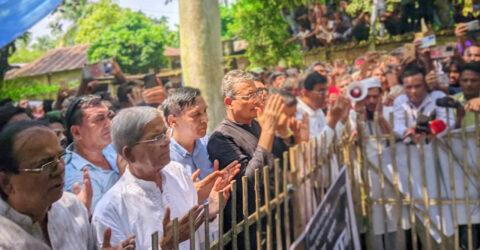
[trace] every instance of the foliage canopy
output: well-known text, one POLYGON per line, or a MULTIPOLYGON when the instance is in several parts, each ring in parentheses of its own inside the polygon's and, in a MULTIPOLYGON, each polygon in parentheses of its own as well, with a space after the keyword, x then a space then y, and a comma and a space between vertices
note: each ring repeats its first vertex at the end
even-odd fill
POLYGON ((147 18, 144 14, 128 11, 121 18, 117 23, 104 32, 100 34, 93 40, 93 44, 87 52, 88 60, 92 62, 115 57, 122 68, 125 72, 133 74, 147 72, 151 70, 157 70, 164 66, 163 52, 165 43, 167 26, 163 23, 163 25, 154 25, 151 19, 147 18))
POLYGON ((275 66, 279 61, 283 60, 289 65, 298 65, 300 62, 301 54, 299 46, 293 42, 284 47, 284 42, 291 37, 287 31, 288 24, 282 18, 280 14, 282 9, 282 1, 268 1, 246 0, 242 0, 236 2, 233 6, 234 20, 232 24, 228 25, 228 28, 238 35, 240 39, 244 39, 248 41, 246 52, 249 59, 254 65, 269 66, 275 66))

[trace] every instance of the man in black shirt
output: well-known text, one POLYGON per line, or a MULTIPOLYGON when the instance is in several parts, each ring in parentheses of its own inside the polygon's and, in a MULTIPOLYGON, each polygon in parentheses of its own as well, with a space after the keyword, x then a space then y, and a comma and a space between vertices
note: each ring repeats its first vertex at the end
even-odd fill
MULTIPOLYGON (((235 178, 237 182, 236 222, 242 221, 242 190, 241 179, 243 175, 248 177, 248 211, 250 215, 255 210, 254 174, 256 169, 262 170, 263 166, 267 165, 273 168, 273 158, 272 149, 274 148, 275 132, 278 120, 284 108, 283 98, 279 95, 270 96, 264 108, 262 101, 262 90, 258 90, 250 74, 240 70, 232 70, 226 74, 222 82, 222 93, 227 113, 227 117, 216 129, 210 137, 207 148, 211 160, 218 159, 221 169, 236 159, 242 166, 240 172, 235 178)), ((231 199, 227 203, 225 209, 224 232, 228 231, 231 227, 232 213, 232 204, 231 199)), ((250 226, 250 248, 256 248, 255 228, 250 226)), ((244 237, 241 233, 238 238, 238 249, 244 249, 244 237)))

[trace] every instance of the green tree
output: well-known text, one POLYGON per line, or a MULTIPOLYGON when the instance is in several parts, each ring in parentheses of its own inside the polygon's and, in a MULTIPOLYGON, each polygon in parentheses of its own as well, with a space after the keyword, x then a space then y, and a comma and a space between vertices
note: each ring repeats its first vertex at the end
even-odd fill
POLYGON ((127 12, 118 22, 108 30, 100 34, 98 34, 92 45, 87 52, 87 57, 91 62, 115 57, 122 68, 125 72, 134 74, 147 72, 151 70, 159 70, 165 63, 163 52, 166 38, 165 35, 166 26, 160 25, 154 25, 151 20, 141 13, 131 12, 127 12))
POLYGON ((260 1, 256 0, 239 0, 233 6, 234 22, 226 27, 238 35, 240 39, 244 39, 248 41, 246 53, 250 61, 254 64, 264 66, 273 66, 277 65, 279 61, 283 60, 290 65, 298 65, 300 62, 301 54, 299 46, 293 42, 284 47, 284 42, 291 37, 287 31, 287 24, 280 15, 283 4, 281 0, 260 1))
POLYGON ((102 0, 97 3, 90 4, 86 6, 85 12, 84 16, 78 19, 78 28, 74 39, 76 43, 80 44, 89 43, 93 42, 96 37, 112 26, 118 22, 125 13, 130 10, 122 8, 110 0, 102 0))
POLYGON ((229 29, 229 25, 230 27, 234 22, 234 15, 233 8, 226 6, 220 6, 220 10, 221 28, 221 36, 222 40, 228 40, 232 39, 236 36, 235 35, 231 29, 229 29))
POLYGON ((59 36, 58 45, 60 47, 73 45, 74 39, 79 27, 78 20, 85 15, 86 8, 89 3, 85 0, 66 0, 51 14, 55 15, 55 19, 50 23, 53 35, 59 36), (63 27, 66 26, 66 28, 63 27))

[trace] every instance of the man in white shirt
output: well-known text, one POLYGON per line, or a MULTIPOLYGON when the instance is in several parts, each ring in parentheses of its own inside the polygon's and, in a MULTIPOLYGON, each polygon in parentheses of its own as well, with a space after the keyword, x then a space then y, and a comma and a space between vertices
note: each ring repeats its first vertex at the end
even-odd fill
POLYGON ((304 115, 308 115, 309 121, 309 135, 310 139, 317 137, 317 139, 322 138, 326 138, 322 145, 329 145, 332 141, 336 131, 337 137, 341 136, 343 129, 343 124, 340 124, 343 119, 344 123, 348 118, 350 104, 349 100, 341 96, 338 97, 337 101, 329 111, 326 116, 324 112, 327 108, 327 95, 328 91, 327 78, 315 71, 307 75, 300 87, 301 96, 298 101, 296 114, 297 120, 301 121, 304 115))
MULTIPOLYGON (((65 167, 63 159, 66 154, 54 132, 47 127, 32 121, 14 123, 4 129, 0 135, 0 249, 29 249, 42 250, 57 249, 61 250, 80 249, 85 250, 96 249, 94 236, 91 227, 87 210, 84 204, 72 194, 62 191, 63 187, 65 167)), ((127 236, 125 241, 119 240, 119 245, 111 248, 109 238, 110 228, 98 234, 101 239, 105 239, 102 249, 122 249, 126 247, 134 247, 134 236, 127 236)), ((84 187, 89 186, 86 180, 84 187)))
MULTIPOLYGON (((225 172, 214 171, 211 175, 223 176, 220 178, 214 178, 215 183, 206 185, 199 188, 195 186, 185 168, 178 163, 170 161, 170 140, 167 134, 167 128, 160 112, 153 107, 134 107, 121 110, 113 120, 111 130, 112 139, 116 150, 127 161, 128 166, 120 180, 103 196, 93 214, 92 223, 98 236, 107 227, 112 227, 112 242, 119 242, 125 235, 136 234, 135 245, 140 249, 152 249, 151 235, 156 232, 163 236, 158 243, 162 249, 173 249, 173 233, 170 218, 179 217, 179 234, 180 249, 190 249, 188 217, 190 208, 194 211, 193 215, 195 230, 202 224, 206 216, 210 219, 214 219, 219 209, 219 191, 223 189, 225 203, 229 197, 229 179, 225 172), (198 201, 208 199, 210 204, 208 213, 201 215, 202 207, 198 206, 198 201)), ((198 233, 195 238, 196 250, 199 246, 198 233)), ((102 245, 101 240, 97 240, 97 246, 102 245)), ((238 167, 235 162, 226 167, 233 166, 238 167)))
POLYGON ((439 107, 436 104, 436 100, 445 96, 443 92, 439 91, 435 91, 428 92, 428 88, 425 81, 425 72, 418 66, 412 63, 406 66, 401 76, 405 93, 401 95, 394 100, 394 132, 397 137, 402 139, 411 134, 414 136, 415 142, 423 135, 415 134, 415 123, 420 114, 428 116, 432 115, 434 113, 436 114, 435 119, 439 119, 441 120, 451 127, 453 127, 455 123, 453 113, 450 113, 450 121, 447 121, 447 112, 445 108, 439 107))

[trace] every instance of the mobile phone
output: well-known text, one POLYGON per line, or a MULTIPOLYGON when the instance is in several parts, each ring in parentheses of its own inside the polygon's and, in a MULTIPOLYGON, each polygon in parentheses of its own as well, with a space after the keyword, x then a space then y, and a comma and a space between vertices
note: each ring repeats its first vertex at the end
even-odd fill
POLYGON ((427 48, 432 47, 436 45, 436 39, 435 35, 430 35, 421 39, 421 44, 420 48, 427 48))
POLYGON ((480 30, 480 25, 479 20, 474 20, 466 23, 467 29, 469 31, 475 31, 480 30))
POLYGON ((159 86, 159 84, 155 75, 155 73, 148 73, 150 74, 146 74, 143 78, 145 84, 145 88, 147 89, 152 88, 158 86, 159 86))
POLYGON ((113 71, 113 61, 110 59, 108 59, 103 61, 87 65, 83 68, 83 74, 85 78, 99 78, 99 77, 111 75, 113 71))
POLYGON ((454 56, 454 47, 450 46, 439 46, 432 48, 430 51, 430 55, 432 59, 441 59, 454 56))
POLYGON ((329 29, 330 28, 334 28, 335 21, 331 20, 329 20, 327 25, 329 29))

